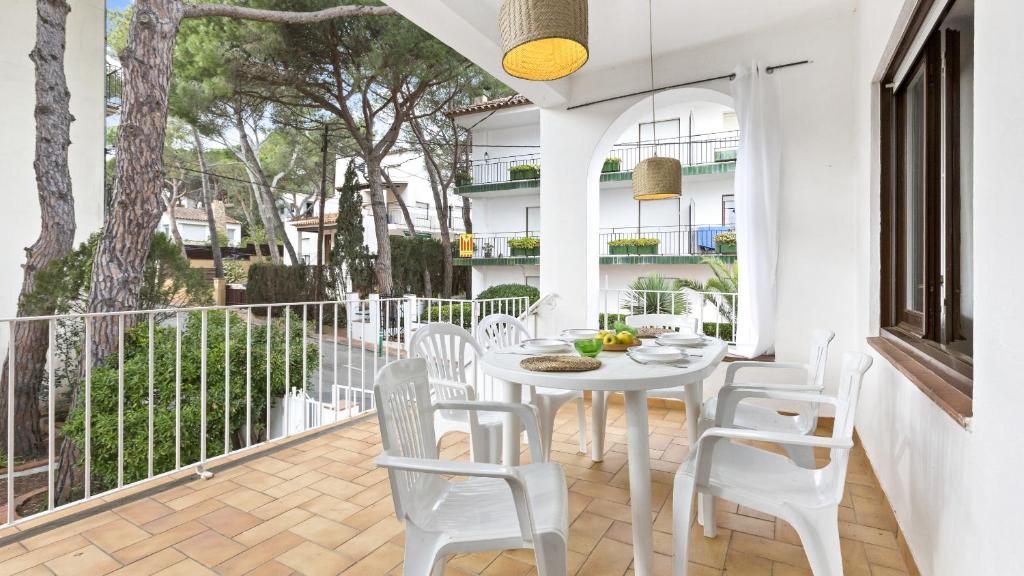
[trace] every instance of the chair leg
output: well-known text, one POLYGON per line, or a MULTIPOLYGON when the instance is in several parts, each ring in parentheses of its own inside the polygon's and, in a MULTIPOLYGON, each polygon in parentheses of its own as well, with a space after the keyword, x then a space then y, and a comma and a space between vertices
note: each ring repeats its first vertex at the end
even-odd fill
POLYGON ((717 537, 717 531, 714 498, 711 494, 700 493, 698 494, 701 522, 704 532, 705 538, 713 538, 717 537))
POLYGON ((606 419, 607 414, 606 403, 606 392, 602 391, 592 391, 592 423, 591 446, 591 460, 595 462, 599 462, 603 461, 606 419))
POLYGON ((566 576, 568 564, 567 551, 567 542, 558 534, 552 533, 539 534, 535 543, 535 557, 538 576, 566 576))
POLYGON ((789 458, 796 464, 802 468, 809 469, 817 469, 817 464, 814 455, 814 447, 804 446, 783 445, 789 458))
POLYGON ((441 576, 444 570, 445 558, 438 554, 437 538, 433 534, 423 532, 407 523, 406 528, 405 551, 404 557, 403 574, 407 576, 441 576))
POLYGON ((579 451, 582 455, 586 453, 587 444, 586 431, 587 433, 586 416, 586 410, 584 397, 581 394, 577 399, 577 407, 579 426, 579 451))
POLYGON ((546 456, 550 455, 552 441, 555 413, 549 398, 539 395, 534 395, 530 402, 537 408, 538 425, 541 441, 541 453, 546 456))
POLYGON ((674 552, 673 565, 673 576, 686 576, 688 568, 688 554, 690 527, 693 519, 694 478, 690 476, 680 474, 675 477, 673 497, 673 548, 674 552))
POLYGON ((502 433, 503 429, 501 426, 489 426, 485 428, 486 432, 486 439, 487 453, 482 461, 496 464, 500 464, 501 460, 503 439, 502 433))
POLYGON ((789 521, 800 537, 814 576, 843 576, 843 567, 840 540, 838 528, 838 511, 836 507, 813 510, 794 510, 794 517, 784 518, 789 521))

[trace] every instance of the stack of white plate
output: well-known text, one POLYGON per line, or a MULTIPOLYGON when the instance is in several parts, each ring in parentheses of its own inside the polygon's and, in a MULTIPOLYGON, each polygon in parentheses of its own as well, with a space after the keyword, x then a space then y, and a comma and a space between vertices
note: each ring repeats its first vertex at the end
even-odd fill
POLYGON ((627 352, 631 357, 641 362, 664 363, 673 363, 682 361, 686 355, 678 348, 664 347, 642 346, 628 349, 627 352))
POLYGON ((522 342, 519 347, 524 351, 531 354, 549 354, 567 352, 571 350, 570 346, 566 341, 559 339, 530 339, 522 342))
POLYGON ((704 339, 701 335, 692 333, 676 332, 670 332, 659 335, 656 339, 656 343, 662 346, 685 346, 699 344, 704 339))
POLYGON ((598 330, 594 329, 568 329, 563 331, 559 334, 562 338, 570 341, 590 339, 596 338, 598 334, 598 330))

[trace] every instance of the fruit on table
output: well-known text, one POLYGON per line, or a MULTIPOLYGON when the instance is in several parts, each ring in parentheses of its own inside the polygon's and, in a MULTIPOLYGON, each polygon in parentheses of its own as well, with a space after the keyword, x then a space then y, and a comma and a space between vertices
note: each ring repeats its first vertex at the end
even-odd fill
POLYGON ((619 344, 629 346, 634 343, 634 337, 631 333, 626 331, 622 331, 617 334, 616 338, 619 344))
POLYGON ((603 336, 603 343, 607 345, 613 345, 618 344, 616 334, 608 333, 603 336))
POLYGON ((632 346, 636 341, 636 336, 630 332, 626 331, 621 331, 617 333, 613 331, 603 330, 605 331, 599 331, 597 338, 601 340, 606 345, 619 345, 632 346))

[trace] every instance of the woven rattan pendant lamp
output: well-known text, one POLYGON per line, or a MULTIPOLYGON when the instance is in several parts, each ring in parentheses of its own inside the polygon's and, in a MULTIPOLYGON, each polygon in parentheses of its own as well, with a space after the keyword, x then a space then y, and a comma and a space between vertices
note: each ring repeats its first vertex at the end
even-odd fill
POLYGON ((588 58, 588 0, 503 0, 499 14, 499 25, 504 55, 502 62, 503 69, 512 76, 528 80, 543 81, 555 80, 573 73, 585 64, 588 58))
POLYGON ((678 159, 657 156, 657 148, 655 102, 654 62, 653 57, 653 19, 652 0, 649 0, 649 36, 652 116, 652 126, 654 145, 654 156, 641 161, 635 168, 632 177, 634 199, 639 201, 675 198, 681 196, 682 188, 682 174, 681 165, 678 159))

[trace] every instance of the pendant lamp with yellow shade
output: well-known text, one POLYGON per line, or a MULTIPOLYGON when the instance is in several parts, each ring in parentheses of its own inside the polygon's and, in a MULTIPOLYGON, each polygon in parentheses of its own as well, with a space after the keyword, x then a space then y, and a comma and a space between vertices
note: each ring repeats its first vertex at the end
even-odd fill
POLYGON ((649 0, 649 38, 651 89, 652 123, 654 146, 654 155, 642 161, 635 167, 632 177, 634 199, 639 201, 667 199, 680 197, 682 192, 682 175, 681 164, 678 159, 657 156, 656 118, 654 101, 656 92, 654 76, 653 41, 653 8, 649 0))
POLYGON ((588 59, 588 0, 502 0, 499 16, 499 26, 504 56, 502 62, 503 69, 512 76, 526 80, 549 81, 568 76, 584 65, 588 59))

